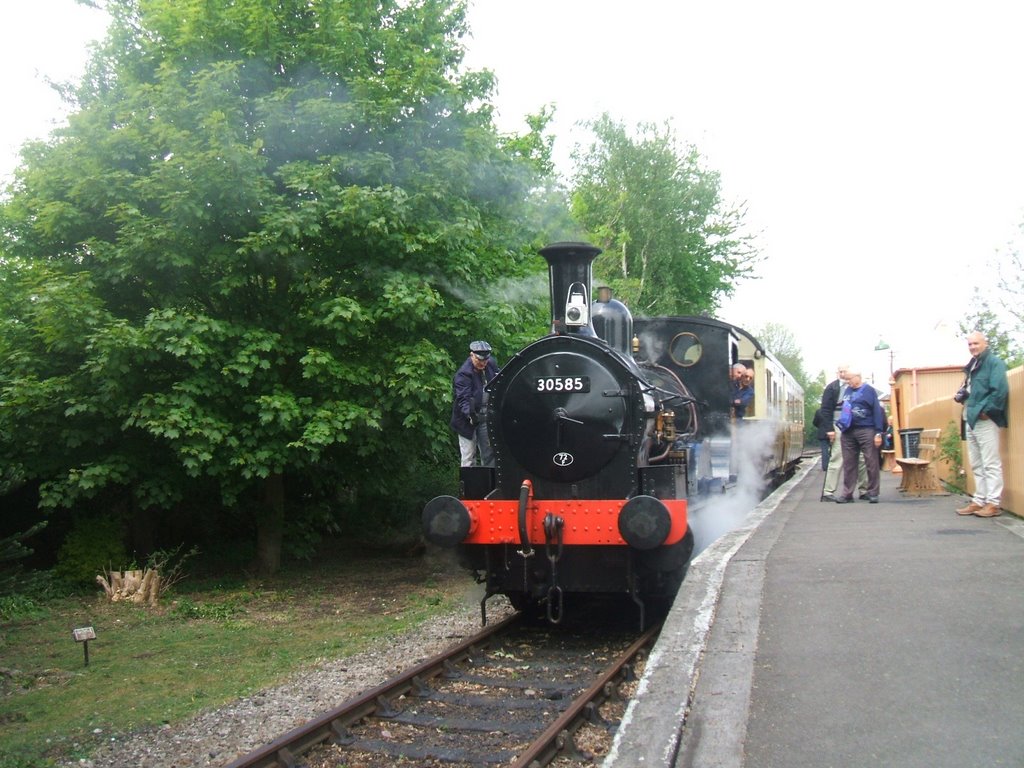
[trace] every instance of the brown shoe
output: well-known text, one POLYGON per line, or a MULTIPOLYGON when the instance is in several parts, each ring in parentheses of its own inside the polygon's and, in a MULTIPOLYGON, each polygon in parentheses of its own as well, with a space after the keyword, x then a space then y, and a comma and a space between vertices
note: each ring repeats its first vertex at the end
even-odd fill
POLYGON ((977 504, 972 501, 967 506, 956 509, 956 514, 963 516, 969 516, 983 509, 983 506, 977 504))
POLYGON ((974 515, 980 517, 995 517, 1001 515, 1001 510, 996 504, 987 504, 980 510, 973 512, 974 515))

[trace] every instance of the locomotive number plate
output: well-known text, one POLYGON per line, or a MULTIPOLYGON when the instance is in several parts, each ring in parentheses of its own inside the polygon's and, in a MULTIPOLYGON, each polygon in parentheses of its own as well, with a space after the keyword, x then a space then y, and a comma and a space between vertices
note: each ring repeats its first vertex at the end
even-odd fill
POLYGON ((571 376, 559 377, 541 377, 536 379, 536 391, 540 392, 561 393, 565 392, 572 393, 588 393, 590 390, 590 378, 587 376, 571 376))

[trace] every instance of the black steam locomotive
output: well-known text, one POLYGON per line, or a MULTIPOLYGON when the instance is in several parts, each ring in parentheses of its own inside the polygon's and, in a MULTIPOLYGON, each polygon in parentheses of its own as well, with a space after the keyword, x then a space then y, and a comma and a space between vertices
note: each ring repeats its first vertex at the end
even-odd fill
POLYGON ((551 333, 514 354, 489 385, 486 415, 496 466, 461 468, 461 497, 441 496, 430 501, 423 511, 424 536, 434 544, 458 548, 461 561, 487 587, 481 610, 492 595, 504 593, 518 610, 542 609, 554 624, 564 615, 566 597, 579 594, 628 594, 638 607, 643 625, 647 608, 670 604, 683 578, 694 549, 694 535, 688 521, 688 504, 728 488, 737 481, 736 424, 730 419, 728 374, 731 363, 746 362, 755 370, 755 399, 749 421, 766 424, 772 437, 758 449, 758 475, 786 471, 799 458, 802 441, 802 391, 785 371, 750 335, 719 321, 692 317, 648 318, 634 322, 627 308, 603 289, 596 301, 591 294, 591 261, 601 250, 584 243, 557 243, 541 250, 549 266, 552 315, 551 333))

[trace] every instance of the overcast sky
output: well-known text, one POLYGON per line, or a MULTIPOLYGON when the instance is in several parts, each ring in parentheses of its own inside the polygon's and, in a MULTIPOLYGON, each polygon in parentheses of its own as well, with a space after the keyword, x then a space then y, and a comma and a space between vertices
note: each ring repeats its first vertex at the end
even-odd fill
POLYGON ((890 353, 873 351, 881 338, 891 346, 896 367, 963 363, 969 357, 955 325, 968 308, 973 286, 989 283, 997 255, 1016 236, 1024 216, 1024 112, 1024 3, 865 0, 859 3, 653 0, 601 4, 579 0, 474 0, 471 13, 471 65, 493 68, 498 78, 501 119, 514 127, 519 115, 549 101, 558 105, 557 136, 569 138, 564 153, 582 136, 571 127, 605 111, 629 124, 670 119, 679 136, 702 151, 709 167, 721 172, 726 199, 745 204, 764 259, 758 280, 742 284, 721 312, 723 319, 754 329, 771 320, 792 330, 810 371, 829 371, 845 359, 885 379, 890 353))
MULTIPOLYGON (((891 345, 896 367, 961 364, 969 357, 955 324, 968 309, 974 285, 990 285, 997 258, 1019 234, 1024 214, 1024 105, 1024 2, 864 0, 858 3, 658 0, 600 3, 589 0, 471 0, 468 65, 492 69, 498 78, 499 125, 509 131, 523 128, 522 115, 555 104, 556 153, 565 172, 573 143, 584 137, 575 124, 607 112, 624 123, 670 120, 681 140, 695 145, 722 178, 726 200, 743 205, 764 260, 757 280, 741 284, 721 312, 722 318, 751 329, 774 321, 791 329, 811 373, 847 360, 884 380, 890 353, 872 351, 880 339, 891 345)), ((62 113, 40 77, 73 78, 85 63, 85 44, 103 32, 102 16, 67 0, 34 0, 0 6, 0 46, 6 119, 0 125, 4 176, 14 164, 12 153, 24 138, 43 136, 62 113)))

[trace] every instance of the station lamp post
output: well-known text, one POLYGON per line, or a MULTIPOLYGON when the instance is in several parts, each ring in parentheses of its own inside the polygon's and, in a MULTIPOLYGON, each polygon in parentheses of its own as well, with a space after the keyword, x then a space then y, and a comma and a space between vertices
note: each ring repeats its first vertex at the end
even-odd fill
POLYGON ((893 376, 894 370, 894 357, 895 353, 887 343, 880 339, 874 350, 877 351, 883 351, 888 350, 890 359, 890 380, 893 376))

